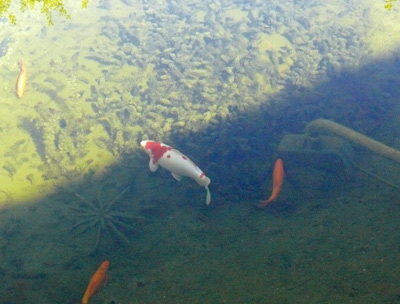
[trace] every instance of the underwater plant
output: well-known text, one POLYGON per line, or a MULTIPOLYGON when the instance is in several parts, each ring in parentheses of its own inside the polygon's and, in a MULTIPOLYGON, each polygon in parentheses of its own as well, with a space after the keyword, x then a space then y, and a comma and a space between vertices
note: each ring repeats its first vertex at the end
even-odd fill
MULTIPOLYGON (((33 9, 37 3, 41 3, 42 7, 40 11, 45 15, 49 25, 53 25, 52 16, 52 12, 56 11, 67 19, 70 19, 70 16, 66 10, 64 6, 63 0, 20 0, 20 11, 24 12, 28 9, 33 9)), ((0 18, 9 11, 11 6, 12 0, 2 0, 0 3, 0 18)), ((15 14, 9 12, 8 17, 11 23, 15 25, 17 21, 15 14)), ((88 4, 89 0, 82 0, 82 8, 86 8, 88 4)))
POLYGON ((395 2, 398 0, 385 0, 385 9, 390 10, 391 10, 393 6, 393 2, 395 2))
POLYGON ((95 201, 90 201, 76 192, 75 195, 79 201, 78 205, 69 206, 69 208, 75 212, 77 217, 79 218, 69 230, 76 236, 94 228, 96 232, 96 238, 91 251, 92 254, 97 249, 102 235, 107 231, 119 239, 129 243, 129 238, 124 232, 124 230, 135 230, 134 226, 130 223, 133 220, 143 219, 142 217, 133 215, 126 211, 118 210, 115 205, 119 200, 129 189, 129 186, 109 201, 102 201, 102 194, 98 192, 95 201))

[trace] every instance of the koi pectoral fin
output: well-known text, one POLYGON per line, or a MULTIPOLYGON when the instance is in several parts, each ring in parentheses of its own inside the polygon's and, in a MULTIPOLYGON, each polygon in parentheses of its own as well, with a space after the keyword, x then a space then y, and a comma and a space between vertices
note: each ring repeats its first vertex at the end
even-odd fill
POLYGON ((157 161, 153 161, 155 160, 152 158, 150 158, 149 164, 149 168, 151 172, 155 172, 158 168, 159 166, 157 161))
POLYGON ((175 180, 176 178, 177 181, 181 181, 182 177, 181 175, 175 173, 171 173, 175 180))

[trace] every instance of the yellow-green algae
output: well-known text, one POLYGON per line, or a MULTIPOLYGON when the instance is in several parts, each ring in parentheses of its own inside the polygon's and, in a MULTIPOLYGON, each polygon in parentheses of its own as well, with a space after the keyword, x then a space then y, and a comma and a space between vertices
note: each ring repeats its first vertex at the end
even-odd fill
POLYGON ((372 15, 372 26, 374 30, 370 32, 370 35, 366 36, 367 41, 369 42, 374 53, 375 58, 386 58, 392 55, 399 47, 400 43, 400 25, 398 19, 400 8, 396 4, 390 12, 380 9, 380 3, 373 3, 370 9, 374 11, 372 15))
POLYGON ((391 10, 393 7, 393 3, 397 1, 398 0, 385 0, 385 7, 387 10, 391 10))
MULTIPOLYGON (((95 140, 103 136, 108 137, 104 129, 99 125, 91 124, 88 134, 79 134, 79 147, 74 147, 69 135, 62 131, 58 124, 61 118, 66 120, 68 124, 82 123, 87 115, 92 115, 90 105, 82 102, 77 95, 79 91, 89 91, 89 86, 82 87, 82 82, 78 83, 76 79, 80 77, 87 78, 100 71, 96 65, 77 71, 73 71, 67 58, 71 58, 77 50, 72 47, 66 50, 64 44, 45 39, 41 39, 37 45, 40 49, 32 49, 29 55, 23 52, 22 39, 16 41, 18 52, 16 57, 9 54, 2 61, 5 73, 1 76, 4 84, 1 117, 2 143, 0 150, 3 156, 0 164, 3 169, 0 173, 2 184, 0 192, 0 204, 15 203, 36 199, 51 192, 54 187, 70 182, 67 176, 69 172, 77 178, 90 170, 94 170, 99 173, 109 164, 115 161, 115 156, 107 149, 96 145, 95 140), (40 154, 29 133, 21 127, 24 120, 32 121, 36 120, 39 128, 43 133, 47 159, 41 159, 40 154), (13 86, 19 72, 17 61, 21 58, 25 60, 28 72, 28 83, 27 90, 21 100, 15 96, 13 86), (55 149, 54 142, 56 133, 58 133, 59 148, 55 149), (36 88, 40 88, 56 94, 45 94, 36 88), (86 151, 83 156, 73 154, 79 151, 86 151), (73 161, 65 154, 72 152, 73 161), (54 84, 60 84, 64 87, 58 87, 54 84), (39 116, 42 110, 43 117, 39 116)), ((16 28, 26 28, 26 23, 21 20, 16 28)), ((49 30, 51 36, 58 37, 57 30, 49 30)), ((31 40, 32 32, 26 39, 31 40)), ((87 27, 85 33, 90 33, 87 27)), ((14 36, 21 36, 19 32, 14 36)))
MULTIPOLYGON (((124 3, 113 4, 110 13, 118 12, 118 19, 132 22, 133 33, 139 38, 140 44, 126 43, 121 47, 111 39, 99 34, 98 18, 106 12, 99 10, 94 14, 87 14, 71 6, 72 20, 64 25, 71 28, 61 33, 63 24, 48 28, 40 19, 40 15, 32 11, 32 18, 39 22, 28 31, 24 30, 33 22, 20 19, 12 36, 15 41, 12 48, 0 61, 3 66, 2 79, 4 96, 1 126, 4 134, 2 153, 7 156, 3 159, 1 176, 4 180, 1 192, 2 201, 18 201, 48 193, 53 186, 66 182, 67 177, 77 177, 91 170, 101 171, 124 151, 136 150, 138 136, 150 136, 164 141, 170 132, 177 128, 183 131, 198 132, 209 123, 213 124, 237 115, 228 109, 232 106, 245 110, 258 107, 271 94, 282 90, 284 82, 274 83, 276 79, 285 80, 297 59, 296 43, 306 42, 308 33, 291 42, 282 33, 285 28, 279 28, 273 33, 269 32, 274 25, 261 24, 253 39, 241 34, 255 30, 249 27, 249 15, 233 5, 224 8, 217 3, 204 5, 214 11, 210 14, 201 5, 189 14, 193 17, 193 25, 161 14, 168 7, 161 1, 158 13, 164 18, 170 18, 171 28, 167 29, 157 23, 146 20, 147 7, 143 4, 126 11, 124 3), (13 86, 18 73, 17 63, 18 59, 25 59, 28 70, 28 90, 19 101, 13 94, 13 86), (43 136, 45 159, 29 134, 21 125, 24 121, 35 127, 43 136), (201 48, 213 47, 213 42, 224 46, 217 60, 207 52, 199 56, 192 56, 201 48), (171 39, 175 42, 167 47, 160 37, 167 37, 172 27, 177 34, 171 39), (122 124, 117 114, 125 111, 135 123, 122 124), (103 62, 107 62, 107 77, 103 76, 105 68, 95 60, 87 59, 94 55, 103 62), (83 101, 91 95, 93 85, 98 95, 93 103, 83 101), (222 82, 216 73, 217 67, 227 75, 222 82), (161 40, 153 40, 148 37, 156 32, 161 40), (157 68, 158 60, 166 69, 157 68), (60 128, 60 122, 65 122, 66 126, 60 128), (132 85, 137 89, 131 95, 132 85), (238 69, 234 71, 230 63, 238 69), (198 95, 190 96, 197 91, 198 95)), ((330 16, 342 16, 341 20, 350 26, 356 26, 357 19, 337 5, 331 5, 322 9, 311 7, 305 10, 307 16, 315 16, 313 26, 328 26, 338 22, 330 16)), ((118 39, 120 28, 111 18, 104 29, 109 37, 118 39)), ((295 84, 309 87, 313 80, 306 74, 301 74, 295 84)), ((379 40, 386 35, 375 35, 371 45, 378 52, 379 40)), ((251 15, 258 19, 263 11, 259 8, 252 8, 251 15)), ((317 50, 310 50, 309 56, 317 61, 320 56, 317 50)))

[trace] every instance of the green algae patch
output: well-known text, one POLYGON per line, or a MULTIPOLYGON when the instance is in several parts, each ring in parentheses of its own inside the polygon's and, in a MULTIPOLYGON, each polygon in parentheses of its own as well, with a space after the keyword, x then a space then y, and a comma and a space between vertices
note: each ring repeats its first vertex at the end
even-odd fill
POLYGON ((203 23, 207 14, 207 12, 206 11, 202 11, 201 10, 197 11, 194 15, 194 21, 199 23, 203 23))
POLYGON ((400 43, 400 25, 398 21, 399 11, 398 7, 393 8, 393 11, 381 10, 381 3, 374 3, 371 8, 374 12, 374 14, 371 14, 371 20, 372 28, 370 32, 366 37, 366 41, 370 44, 370 47, 373 51, 373 55, 378 58, 391 57, 393 53, 397 53, 400 43))
POLYGON ((279 34, 274 34, 270 35, 265 33, 260 33, 259 36, 258 40, 255 41, 254 45, 257 45, 260 53, 261 54, 265 53, 267 51, 277 51, 281 48, 286 46, 290 48, 291 44, 288 40, 288 39, 283 36, 279 34))
POLYGON ((226 11, 224 15, 228 18, 231 18, 234 22, 238 22, 245 21, 245 20, 247 17, 247 12, 244 11, 240 9, 230 9, 226 11))

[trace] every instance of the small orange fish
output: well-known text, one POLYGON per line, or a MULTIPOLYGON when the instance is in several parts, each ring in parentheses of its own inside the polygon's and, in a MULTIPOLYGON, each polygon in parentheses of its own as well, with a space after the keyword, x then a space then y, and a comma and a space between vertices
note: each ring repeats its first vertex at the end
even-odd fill
POLYGON ((82 304, 88 304, 90 299, 106 281, 107 279, 107 274, 110 263, 110 262, 106 260, 99 267, 95 273, 91 278, 87 288, 82 299, 82 304))
POLYGON ((275 163, 274 169, 273 172, 273 188, 271 196, 266 200, 261 202, 260 207, 264 207, 270 203, 276 200, 280 192, 281 188, 282 187, 285 173, 284 174, 283 161, 279 158, 278 158, 275 163))
POLYGON ((16 86, 16 95, 21 99, 25 91, 27 79, 27 71, 23 61, 21 59, 19 62, 20 72, 17 79, 16 86))

